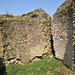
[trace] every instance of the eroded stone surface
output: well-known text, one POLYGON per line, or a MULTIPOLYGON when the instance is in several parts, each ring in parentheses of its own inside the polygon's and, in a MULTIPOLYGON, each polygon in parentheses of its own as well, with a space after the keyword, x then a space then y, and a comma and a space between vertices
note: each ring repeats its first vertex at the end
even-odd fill
POLYGON ((64 64, 71 68, 72 68, 72 63, 73 65, 72 60, 72 58, 75 58, 75 55, 74 57, 72 51, 74 50, 73 45, 73 34, 74 36, 73 32, 74 28, 73 27, 73 20, 74 22, 73 17, 73 13, 74 15, 73 9, 75 9, 74 5, 72 4, 75 4, 73 0, 67 0, 56 10, 58 11, 54 14, 53 19, 53 36, 54 44, 55 56, 56 58, 64 60, 64 64))
MULTIPOLYGON (((7 20, 7 23, 5 25, 7 27, 2 30, 3 31, 5 30, 4 34, 6 33, 7 36, 5 40, 4 38, 5 45, 6 44, 4 48, 5 48, 6 52, 5 50, 4 57, 7 65, 8 64, 14 62, 20 62, 24 64, 27 62, 28 62, 33 59, 33 58, 37 56, 41 56, 46 53, 49 53, 50 49, 51 51, 51 46, 50 42, 51 38, 51 18, 48 14, 47 15, 45 11, 41 9, 38 9, 34 11, 24 15, 22 16, 24 17, 20 16, 16 16, 11 18, 9 17, 5 17, 1 18, 7 20), (21 61, 17 61, 18 58, 21 61), (9 22, 11 23, 7 24, 9 22), (14 59, 11 59, 12 58, 14 59)), ((2 51, 1 53, 3 53, 2 51)))

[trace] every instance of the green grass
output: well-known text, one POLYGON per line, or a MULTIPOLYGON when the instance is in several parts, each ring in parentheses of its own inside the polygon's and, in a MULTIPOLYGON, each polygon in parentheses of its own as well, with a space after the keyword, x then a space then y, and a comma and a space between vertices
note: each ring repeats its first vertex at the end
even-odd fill
POLYGON ((26 19, 20 19, 18 22, 18 24, 24 24, 26 21, 26 19))
POLYGON ((32 64, 27 63, 27 65, 26 66, 22 65, 14 64, 8 64, 10 65, 6 66, 6 69, 7 75, 72 75, 73 74, 74 75, 75 73, 75 72, 73 72, 65 67, 65 66, 62 65, 61 61, 56 60, 54 57, 51 59, 48 57, 46 57, 46 58, 39 61, 37 61, 32 64), (49 62, 49 60, 50 60, 50 61, 49 62))

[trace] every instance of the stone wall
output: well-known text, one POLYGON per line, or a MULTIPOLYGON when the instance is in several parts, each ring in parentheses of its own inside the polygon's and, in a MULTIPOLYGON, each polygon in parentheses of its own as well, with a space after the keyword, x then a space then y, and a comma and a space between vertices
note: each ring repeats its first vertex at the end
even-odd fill
POLYGON ((54 44, 52 46, 54 46, 55 53, 55 57, 64 61, 62 62, 73 70, 75 70, 75 0, 67 0, 59 7, 58 7, 57 11, 53 16, 53 21, 52 32, 52 36, 51 33, 51 18, 44 10, 40 9, 38 9, 34 11, 28 13, 21 16, 14 16, 0 15, 0 57, 1 57, 0 61, 2 66, 0 66, 0 69, 2 69, 4 62, 5 64, 16 63, 22 65, 23 65, 28 62, 33 62, 31 61, 35 60, 40 57, 43 58, 47 56, 49 56, 49 54, 52 48, 51 49, 51 38, 53 35, 53 40, 52 40, 54 44))
POLYGON ((73 5, 72 3, 73 11, 73 45, 72 58, 72 70, 75 70, 75 0, 73 0, 73 5))
MULTIPOLYGON (((6 65, 7 64, 9 64, 13 62, 16 63, 20 64, 24 64, 30 61, 32 61, 33 58, 38 57, 42 57, 44 55, 48 56, 48 55, 51 50, 51 43, 50 45, 51 37, 51 18, 45 11, 41 9, 36 9, 38 10, 33 11, 18 17, 19 16, 14 17, 16 16, 9 18, 11 17, 4 17, 1 19, 7 20, 7 23, 3 26, 8 26, 6 27, 2 30, 3 34, 5 34, 4 37, 5 38, 6 38, 3 43, 4 44, 5 52, 4 57, 6 65), (8 23, 9 21, 9 24, 6 24, 8 23), (7 37, 5 37, 6 34, 7 37), (4 43, 5 41, 5 45, 4 43)), ((2 47, 0 51, 2 51, 3 54, 2 47)))
POLYGON ((73 32, 74 28, 73 27, 73 20, 74 22, 73 15, 74 14, 73 7, 73 2, 75 2, 71 0, 67 0, 56 10, 58 11, 54 14, 53 19, 53 26, 52 30, 54 31, 52 31, 54 43, 55 56, 56 58, 64 60, 64 64, 71 68, 72 68, 72 58, 74 58, 75 58, 75 57, 73 57, 73 52, 72 54, 73 48, 73 40, 75 40, 74 38, 72 41, 73 32))

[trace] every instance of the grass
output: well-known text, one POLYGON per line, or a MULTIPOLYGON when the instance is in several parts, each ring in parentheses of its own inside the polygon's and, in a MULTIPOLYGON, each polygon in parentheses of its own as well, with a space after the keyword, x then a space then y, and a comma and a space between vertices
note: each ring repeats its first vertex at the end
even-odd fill
POLYGON ((24 24, 26 21, 26 19, 20 19, 18 22, 18 24, 24 24))
POLYGON ((64 66, 63 65, 61 62, 61 61, 56 60, 54 57, 54 55, 52 59, 51 59, 48 57, 45 58, 39 61, 33 62, 32 64, 28 63, 27 64, 26 66, 22 65, 14 64, 13 63, 8 65, 7 67, 6 65, 6 69, 7 75, 74 75, 75 73, 75 72, 72 72, 72 71, 68 69, 64 66))

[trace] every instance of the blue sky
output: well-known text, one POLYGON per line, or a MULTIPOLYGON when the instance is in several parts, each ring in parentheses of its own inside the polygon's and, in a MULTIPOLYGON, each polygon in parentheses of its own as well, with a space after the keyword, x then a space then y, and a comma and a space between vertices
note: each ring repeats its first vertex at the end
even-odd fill
POLYGON ((41 8, 44 10, 51 16, 55 13, 57 9, 65 0, 0 0, 0 14, 4 14, 8 12, 9 13, 15 15, 15 16, 25 14, 36 9, 41 8))

